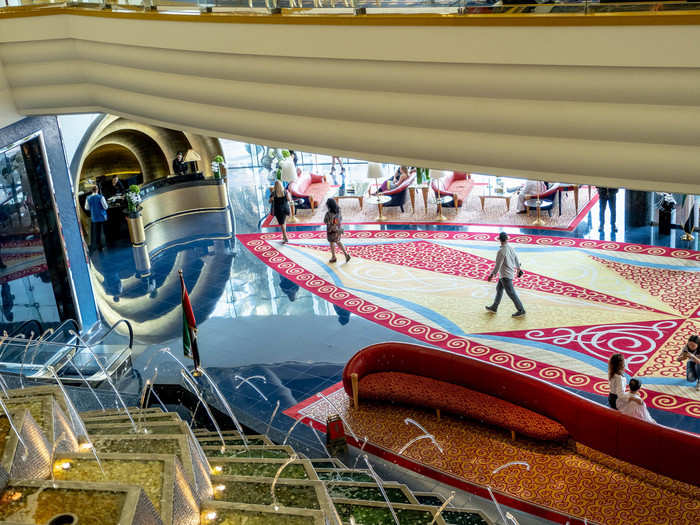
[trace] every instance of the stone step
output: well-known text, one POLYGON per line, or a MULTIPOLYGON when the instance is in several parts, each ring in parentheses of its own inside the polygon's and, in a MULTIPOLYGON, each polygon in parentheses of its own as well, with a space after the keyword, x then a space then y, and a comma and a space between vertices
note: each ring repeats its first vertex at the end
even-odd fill
POLYGON ((181 463, 175 455, 163 454, 121 454, 99 453, 99 464, 92 454, 56 454, 53 465, 53 475, 57 481, 75 481, 90 482, 92 486, 97 487, 104 483, 117 483, 137 486, 142 489, 166 525, 195 522, 199 517, 199 509, 195 502, 192 489, 185 476, 181 463))
POLYGON ((340 481, 352 481, 373 483, 374 480, 368 470, 354 469, 339 469, 335 468, 331 469, 322 469, 316 468, 316 472, 319 478, 323 481, 333 480, 340 481))
MULTIPOLYGON (((117 423, 121 422, 129 423, 130 421, 129 417, 122 412, 121 414, 109 415, 97 415, 85 417, 81 412, 81 416, 87 428, 88 427, 94 424, 117 423)), ((140 417, 137 412, 132 415, 133 420, 138 419, 142 421, 152 422, 159 421, 165 421, 178 422, 182 421, 179 415, 173 412, 147 413, 141 416, 140 417)))
MULTIPOLYGON (((267 478, 220 476, 212 476, 212 483, 215 488, 213 497, 213 501, 226 501, 234 503, 240 503, 260 505, 273 505, 274 502, 271 491, 273 479, 267 478)), ((320 510, 327 516, 332 516, 332 504, 321 481, 278 479, 275 485, 275 496, 278 506, 316 510, 320 510)))
MULTIPOLYGON (((223 476, 238 477, 273 478, 278 474, 279 470, 290 459, 264 458, 217 458, 210 463, 214 474, 223 476)), ((318 481, 319 479, 314 468, 308 460, 302 459, 297 459, 287 465, 280 474, 280 478, 289 479, 301 479, 318 481)))
MULTIPOLYGON (((88 411, 81 411, 80 414, 82 418, 100 417, 102 416, 107 417, 124 415, 124 410, 121 408, 119 409, 94 410, 88 411)), ((131 414, 160 414, 164 413, 161 407, 138 408, 136 407, 128 407, 131 414)))
POLYGON ((241 445, 235 445, 233 446, 228 446, 222 451, 220 446, 211 446, 201 447, 204 452, 209 459, 210 464, 215 464, 218 459, 229 457, 240 458, 251 458, 255 457, 264 458, 288 458, 295 454, 294 449, 288 445, 252 445, 247 448, 241 445))
MULTIPOLYGON (((189 434, 189 428, 185 422, 181 421, 154 421, 142 420, 138 417, 134 417, 135 422, 140 433, 149 434, 189 434)), ((123 434, 134 433, 132 423, 128 422, 122 422, 98 423, 90 422, 86 423, 86 428, 91 436, 103 434, 123 434)))
POLYGON ((279 525, 326 525, 323 512, 319 510, 304 509, 281 506, 276 510, 266 505, 260 505, 240 503, 232 503, 220 501, 207 501, 202 508, 202 524, 226 523, 235 524, 258 525, 274 524, 279 525))
MULTIPOLYGON (((356 500, 343 498, 334 498, 335 507, 344 525, 349 525, 351 515, 357 524, 388 525, 394 525, 395 523, 386 502, 356 500)), ((427 525, 431 523, 437 511, 436 507, 413 504, 405 504, 397 503, 392 505, 401 523, 418 523, 427 525)), ((447 525, 440 515, 435 521, 435 525, 447 525)))
POLYGON ((92 483, 42 480, 26 480, 13 482, 0 493, 0 500, 11 502, 0 507, 0 522, 45 524, 53 522, 64 523, 98 523, 102 525, 161 525, 161 521, 149 499, 139 487, 107 483, 96 485, 92 483), (74 521, 61 521, 60 517, 66 515, 74 515, 74 521))
MULTIPOLYGON (((213 436, 197 434, 195 434, 201 446, 221 446, 221 441, 218 435, 215 432, 213 436)), ((275 445, 270 439, 263 435, 246 435, 246 440, 249 445, 275 445)), ((234 435, 223 434, 225 445, 242 445, 243 442, 238 433, 234 435)))
POLYGON ((195 497, 198 502, 208 499, 212 489, 209 479, 209 472, 205 460, 197 449, 194 438, 186 435, 178 434, 120 434, 100 434, 93 437, 92 441, 98 456, 102 453, 141 454, 168 454, 177 456, 183 467, 185 476, 195 490, 195 497))
MULTIPOLYGON (((338 498, 347 499, 354 499, 366 501, 385 501, 380 489, 375 482, 345 482, 327 481, 325 482, 329 496, 334 500, 338 498)), ((407 486, 399 483, 389 482, 382 483, 385 492, 389 500, 393 503, 418 504, 417 500, 407 486)))

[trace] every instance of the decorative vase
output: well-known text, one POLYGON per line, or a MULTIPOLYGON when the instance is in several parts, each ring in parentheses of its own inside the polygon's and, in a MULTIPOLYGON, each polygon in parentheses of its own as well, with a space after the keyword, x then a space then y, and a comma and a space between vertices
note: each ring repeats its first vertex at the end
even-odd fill
POLYGON ((142 245, 145 241, 145 233, 141 211, 141 210, 130 211, 125 214, 130 238, 132 245, 142 245))

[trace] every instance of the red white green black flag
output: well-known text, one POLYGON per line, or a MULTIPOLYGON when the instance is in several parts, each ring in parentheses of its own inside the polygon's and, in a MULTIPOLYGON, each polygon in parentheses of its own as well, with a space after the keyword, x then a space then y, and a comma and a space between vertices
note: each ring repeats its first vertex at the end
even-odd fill
POLYGON ((182 295, 183 327, 183 351, 185 356, 194 360, 195 369, 200 368, 200 360, 197 342, 197 331, 196 322, 183 276, 182 271, 179 271, 180 276, 182 295))

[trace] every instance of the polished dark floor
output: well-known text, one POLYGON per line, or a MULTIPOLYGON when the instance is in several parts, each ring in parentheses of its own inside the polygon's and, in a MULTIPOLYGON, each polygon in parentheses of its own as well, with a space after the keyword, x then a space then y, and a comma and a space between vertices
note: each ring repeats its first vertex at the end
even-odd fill
MULTIPOLYGON (((237 243, 234 236, 227 240, 211 240, 211 230, 204 217, 190 215, 186 220, 201 221, 202 238, 183 239, 152 257, 150 275, 145 277, 137 272, 131 248, 123 239, 105 251, 93 254, 92 259, 99 306, 113 315, 127 318, 133 323, 137 342, 134 365, 138 378, 129 388, 135 390, 157 371, 157 383, 181 383, 179 364, 160 349, 168 348, 189 367, 192 362, 182 357, 180 294, 177 271, 182 270, 191 291, 199 280, 205 279, 208 285, 193 298, 202 363, 218 384, 243 424, 264 433, 279 400, 279 407, 269 429, 272 436, 282 438, 294 421, 281 412, 340 380, 344 364, 358 350, 370 344, 387 340, 414 341, 409 338, 340 309, 283 278, 237 243), (249 378, 259 391, 236 377, 249 378)), ((269 208, 267 201, 268 174, 262 169, 241 167, 229 169, 229 191, 236 233, 257 232, 262 218, 269 208)), ((672 230, 671 235, 660 236, 656 227, 625 227, 624 190, 618 194, 617 235, 608 226, 600 234, 597 204, 573 232, 556 232, 558 236, 604 239, 698 250, 698 240, 689 243, 681 240, 681 230, 672 230)), ((654 410, 652 415, 662 424, 700 432, 700 423, 696 419, 654 410)), ((303 425, 297 425, 291 439, 321 451, 315 436, 303 425)), ((382 229, 489 230, 481 227, 382 225, 382 229)), ((349 165, 348 174, 360 177, 365 168, 360 165, 349 165)), ((241 154, 228 161, 245 165, 250 160, 242 149, 241 154)), ((537 234, 537 230, 510 229, 514 232, 537 234)), ((604 404, 603 397, 585 394, 604 404)), ((177 227, 170 234, 177 241, 177 227)), ((378 229, 372 225, 356 229, 378 229)))

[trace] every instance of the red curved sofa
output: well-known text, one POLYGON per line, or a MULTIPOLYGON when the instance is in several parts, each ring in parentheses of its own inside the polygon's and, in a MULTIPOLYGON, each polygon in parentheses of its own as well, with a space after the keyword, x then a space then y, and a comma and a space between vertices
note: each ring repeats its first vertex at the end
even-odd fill
POLYGON ((302 173, 298 168, 298 177, 296 181, 290 183, 289 188, 292 197, 299 199, 304 199, 312 209, 316 208, 327 193, 330 186, 326 181, 326 176, 309 173, 302 173))
POLYGON ((469 186, 467 182, 470 178, 470 174, 463 172, 452 172, 452 173, 440 179, 436 179, 432 181, 431 186, 437 197, 438 193, 438 189, 441 196, 451 195, 453 198, 453 202, 456 207, 461 207, 469 192, 467 190, 469 186))
POLYGON ((413 396, 399 397, 398 402, 435 408, 429 404, 456 391, 455 387, 460 387, 511 403, 561 425, 572 439, 582 444, 624 461, 688 483, 700 485, 700 437, 690 433, 650 423, 626 415, 549 383, 500 366, 424 346, 394 342, 385 342, 366 347, 353 356, 344 368, 343 383, 346 393, 353 398, 353 378, 357 383, 358 399, 377 399, 390 400, 395 381, 386 381, 392 376, 380 375, 387 373, 399 374, 403 391, 413 391, 413 396), (443 391, 440 382, 447 384, 449 390, 443 391))

